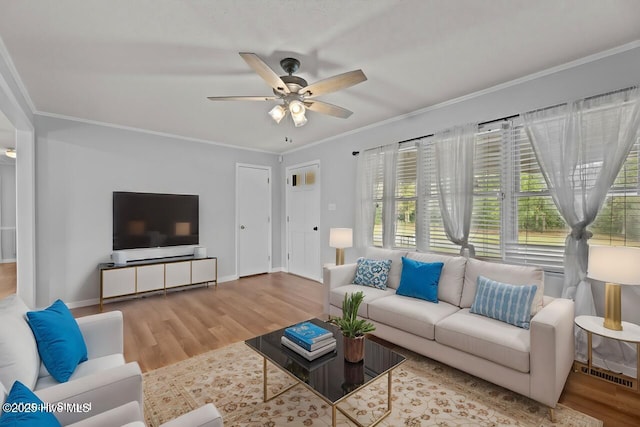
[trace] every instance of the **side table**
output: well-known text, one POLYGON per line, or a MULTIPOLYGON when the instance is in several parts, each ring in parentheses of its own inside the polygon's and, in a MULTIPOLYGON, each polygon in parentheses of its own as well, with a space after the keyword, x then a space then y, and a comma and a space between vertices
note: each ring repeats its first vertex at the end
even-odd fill
MULTIPOLYGON (((604 318, 595 316, 580 315, 575 318, 575 324, 587 332, 588 344, 588 357, 586 369, 578 369, 583 373, 619 385, 639 393, 640 377, 640 326, 629 322, 622 322, 623 330, 621 331, 612 330, 604 327, 604 318), (592 334, 617 340, 636 344, 637 358, 636 378, 629 377, 624 375, 593 366, 592 345, 592 334)), ((576 361, 575 364, 579 367, 584 364, 576 361)))

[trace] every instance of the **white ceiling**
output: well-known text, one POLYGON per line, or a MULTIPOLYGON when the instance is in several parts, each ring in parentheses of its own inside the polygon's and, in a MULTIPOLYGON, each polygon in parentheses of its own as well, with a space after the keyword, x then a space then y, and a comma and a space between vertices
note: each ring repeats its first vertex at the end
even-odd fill
POLYGON ((262 150, 282 152, 404 114, 640 39, 640 0, 288 0, 272 1, 224 0, 208 1, 162 0, 7 0, 0 2, 0 36, 37 112, 78 118, 262 150), (271 90, 238 55, 239 51, 254 52, 280 73, 279 60, 290 55, 302 60, 298 75, 311 82, 355 69, 363 69, 369 80, 356 86, 318 98, 354 111, 349 119, 340 119, 309 112, 307 126, 295 129, 288 118, 278 125, 266 114, 273 104, 268 102, 211 102, 205 96, 248 95, 272 95, 271 90), (285 137, 293 139, 294 144, 285 144, 285 137))

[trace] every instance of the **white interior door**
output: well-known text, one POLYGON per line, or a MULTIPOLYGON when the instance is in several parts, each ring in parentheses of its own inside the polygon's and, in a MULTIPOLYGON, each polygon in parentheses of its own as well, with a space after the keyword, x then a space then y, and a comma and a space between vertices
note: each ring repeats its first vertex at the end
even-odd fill
POLYGON ((288 272, 315 280, 321 280, 322 274, 320 247, 320 166, 318 161, 310 164, 294 166, 287 168, 287 246, 288 272))
POLYGON ((271 169, 267 167, 238 164, 236 168, 237 184, 237 208, 236 212, 237 222, 236 232, 237 238, 237 269, 239 277, 270 272, 271 268, 271 187, 270 179, 271 169))

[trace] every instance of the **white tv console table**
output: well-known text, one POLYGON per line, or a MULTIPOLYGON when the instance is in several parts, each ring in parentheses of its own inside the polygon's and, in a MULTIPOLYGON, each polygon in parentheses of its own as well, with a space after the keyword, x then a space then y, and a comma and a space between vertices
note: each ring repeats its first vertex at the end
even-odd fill
POLYGON ((104 301, 110 299, 137 295, 149 292, 164 291, 165 295, 168 289, 194 285, 214 283, 217 288, 217 257, 196 258, 192 255, 130 262, 125 265, 116 265, 112 263, 103 263, 98 265, 100 276, 100 311, 102 311, 104 301))

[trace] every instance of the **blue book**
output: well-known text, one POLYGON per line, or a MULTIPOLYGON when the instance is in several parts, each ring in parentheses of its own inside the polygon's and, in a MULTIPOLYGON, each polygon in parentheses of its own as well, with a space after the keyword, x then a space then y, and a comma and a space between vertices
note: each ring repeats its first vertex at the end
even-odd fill
POLYGON ((315 343, 326 339, 333 336, 332 332, 325 329, 310 322, 304 322, 285 329, 285 336, 294 338, 298 340, 306 343, 310 346, 315 343))
POLYGON ((303 340, 298 337, 290 335, 285 332, 284 336, 294 343, 298 345, 308 351, 314 351, 325 346, 336 343, 336 339, 331 335, 324 339, 311 344, 303 340))

